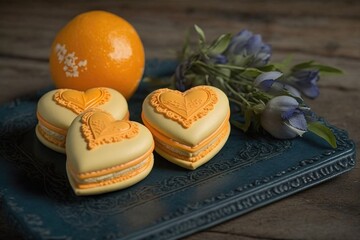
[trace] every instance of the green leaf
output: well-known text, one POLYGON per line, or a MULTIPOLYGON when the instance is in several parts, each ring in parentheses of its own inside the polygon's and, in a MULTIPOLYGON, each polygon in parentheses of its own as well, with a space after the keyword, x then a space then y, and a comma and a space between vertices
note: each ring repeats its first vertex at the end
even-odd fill
POLYGON ((229 60, 230 63, 236 66, 243 66, 241 67, 245 66, 247 61, 248 61, 248 57, 244 56, 240 54, 239 55, 235 55, 231 56, 231 58, 229 60))
POLYGON ((336 139, 332 131, 326 126, 322 123, 317 121, 318 122, 312 122, 308 124, 308 130, 327 141, 333 148, 336 148, 337 146, 336 139))
POLYGON ((304 62, 293 66, 292 69, 294 71, 303 69, 307 69, 311 68, 314 62, 315 61, 306 61, 308 62, 304 62))
POLYGON ((263 72, 267 72, 274 71, 278 70, 277 66, 274 64, 268 64, 270 65, 261 66, 263 67, 258 67, 258 71, 259 70, 263 72))
POLYGON ((320 72, 329 73, 342 74, 343 72, 341 70, 330 66, 318 64, 313 64, 312 66, 320 71, 320 72))
POLYGON ((200 43, 203 44, 204 44, 206 40, 204 32, 200 27, 195 24, 194 27, 200 38, 200 43))
POLYGON ((243 76, 249 78, 255 78, 262 73, 264 73, 260 70, 255 68, 247 68, 240 74, 243 76))
POLYGON ((243 129, 245 132, 249 129, 253 115, 253 112, 249 109, 248 108, 245 112, 244 116, 245 120, 244 127, 243 125, 243 129))
POLYGON ((210 45, 209 50, 210 54, 214 54, 215 55, 220 54, 224 52, 228 46, 231 40, 231 34, 223 34, 218 38, 210 45))
MULTIPOLYGON (((283 73, 284 73, 284 75, 289 73, 290 71, 291 66, 290 65, 292 61, 292 56, 290 55, 291 56, 287 56, 285 59, 278 63, 273 64, 274 69, 272 70, 266 70, 269 71, 273 71, 277 70, 283 73)), ((265 67, 267 67, 266 65, 265 67)), ((264 71, 266 71, 265 69, 264 71)))
POLYGON ((344 73, 339 69, 326 65, 318 64, 313 61, 310 61, 302 63, 296 65, 292 67, 292 70, 295 71, 305 69, 318 69, 320 72, 325 73, 340 74, 344 73))
POLYGON ((226 68, 219 68, 218 70, 221 74, 223 77, 230 78, 231 74, 231 70, 226 68))

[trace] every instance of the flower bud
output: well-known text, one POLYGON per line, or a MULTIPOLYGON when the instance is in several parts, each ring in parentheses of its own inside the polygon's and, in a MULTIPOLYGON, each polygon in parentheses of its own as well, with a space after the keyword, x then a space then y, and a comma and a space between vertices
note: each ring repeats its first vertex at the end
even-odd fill
POLYGON ((280 72, 276 71, 272 71, 268 72, 265 72, 261 74, 254 80, 254 84, 263 91, 268 93, 274 96, 283 95, 287 92, 291 94, 292 96, 301 98, 301 95, 299 91, 295 88, 285 83, 278 81, 281 76, 284 75, 280 72))
POLYGON ((287 96, 279 96, 273 98, 267 103, 265 108, 261 115, 261 126, 269 133, 276 138, 283 139, 288 139, 300 136, 307 131, 307 125, 304 113, 299 104, 293 97, 287 96))

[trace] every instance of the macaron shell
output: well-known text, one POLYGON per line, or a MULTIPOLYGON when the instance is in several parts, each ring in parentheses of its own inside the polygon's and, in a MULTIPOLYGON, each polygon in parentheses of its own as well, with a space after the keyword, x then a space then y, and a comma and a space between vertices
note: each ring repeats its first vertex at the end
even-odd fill
POLYGON ((214 106, 213 110, 210 111, 204 116, 192 123, 190 127, 185 128, 177 122, 171 119, 166 117, 162 114, 157 112, 150 103, 152 93, 147 96, 143 103, 143 107, 142 116, 149 123, 160 132, 165 135, 174 140, 190 146, 195 146, 206 138, 218 128, 222 123, 227 116, 229 111, 229 102, 227 97, 222 91, 214 87, 206 86, 215 92, 218 98, 217 102, 214 106))
MULTIPOLYGON (((38 102, 37 109, 38 114, 46 121, 50 124, 59 128, 66 129, 69 127, 72 122, 78 115, 77 113, 66 107, 59 105, 54 99, 54 94, 60 89, 56 89, 49 92, 43 95, 38 102)), ((115 119, 122 119, 127 116, 128 112, 128 105, 126 99, 118 92, 110 88, 105 88, 110 94, 110 100, 96 107, 112 114, 115 119)))

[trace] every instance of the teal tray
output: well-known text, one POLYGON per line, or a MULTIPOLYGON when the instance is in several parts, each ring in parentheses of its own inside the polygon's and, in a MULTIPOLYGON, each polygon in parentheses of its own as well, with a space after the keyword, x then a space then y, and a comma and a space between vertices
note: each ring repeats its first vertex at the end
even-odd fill
MULTIPOLYGON (((155 154, 155 164, 153 170, 145 180, 127 189, 98 196, 79 197, 75 196, 67 180, 65 169, 65 156, 44 147, 36 138, 34 131, 36 120, 35 114, 37 100, 45 90, 37 94, 13 101, 0 107, 0 208, 9 226, 23 238, 36 239, 176 239, 210 227, 301 191, 351 170, 355 164, 355 148, 346 131, 330 126, 336 137, 338 148, 332 150, 326 142, 310 134, 291 140, 277 140, 269 136, 245 135, 236 129, 232 129, 230 138, 224 147, 211 161, 194 171, 187 170, 172 164, 155 154)), ((175 61, 161 61, 153 60, 147 62, 146 76, 158 77, 171 75, 176 65, 175 61)), ((138 91, 129 103, 132 119, 139 122, 142 101, 151 89, 143 82, 138 91)))

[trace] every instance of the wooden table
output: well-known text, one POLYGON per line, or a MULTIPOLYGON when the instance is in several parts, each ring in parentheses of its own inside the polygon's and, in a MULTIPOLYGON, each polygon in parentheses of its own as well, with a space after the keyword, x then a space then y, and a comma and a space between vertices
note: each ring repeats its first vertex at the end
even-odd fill
MULTIPOLYGON (((48 63, 50 45, 57 31, 68 21, 79 13, 96 9, 108 10, 122 16, 134 25, 141 37, 145 46, 147 58, 175 58, 176 52, 182 45, 186 31, 196 23, 204 29, 210 39, 226 32, 236 33, 245 28, 262 35, 264 40, 273 46, 273 61, 280 60, 291 54, 295 62, 311 59, 340 68, 344 71, 345 75, 323 78, 319 83, 321 94, 317 100, 307 102, 317 114, 324 117, 332 124, 340 128, 346 129, 359 148, 360 132, 359 124, 360 112, 358 105, 360 101, 360 83, 359 79, 360 59, 360 2, 327 0, 297 1, 222 0, 194 1, 189 0, 177 1, 154 0, 150 1, 83 1, 49 1, 1 0, 0 5, 0 104, 51 84, 48 63)), ((353 171, 310 189, 217 226, 189 237, 188 239, 354 239, 360 239, 360 170, 358 165, 353 171)), ((13 234, 1 222, 0 237, 13 234)))

